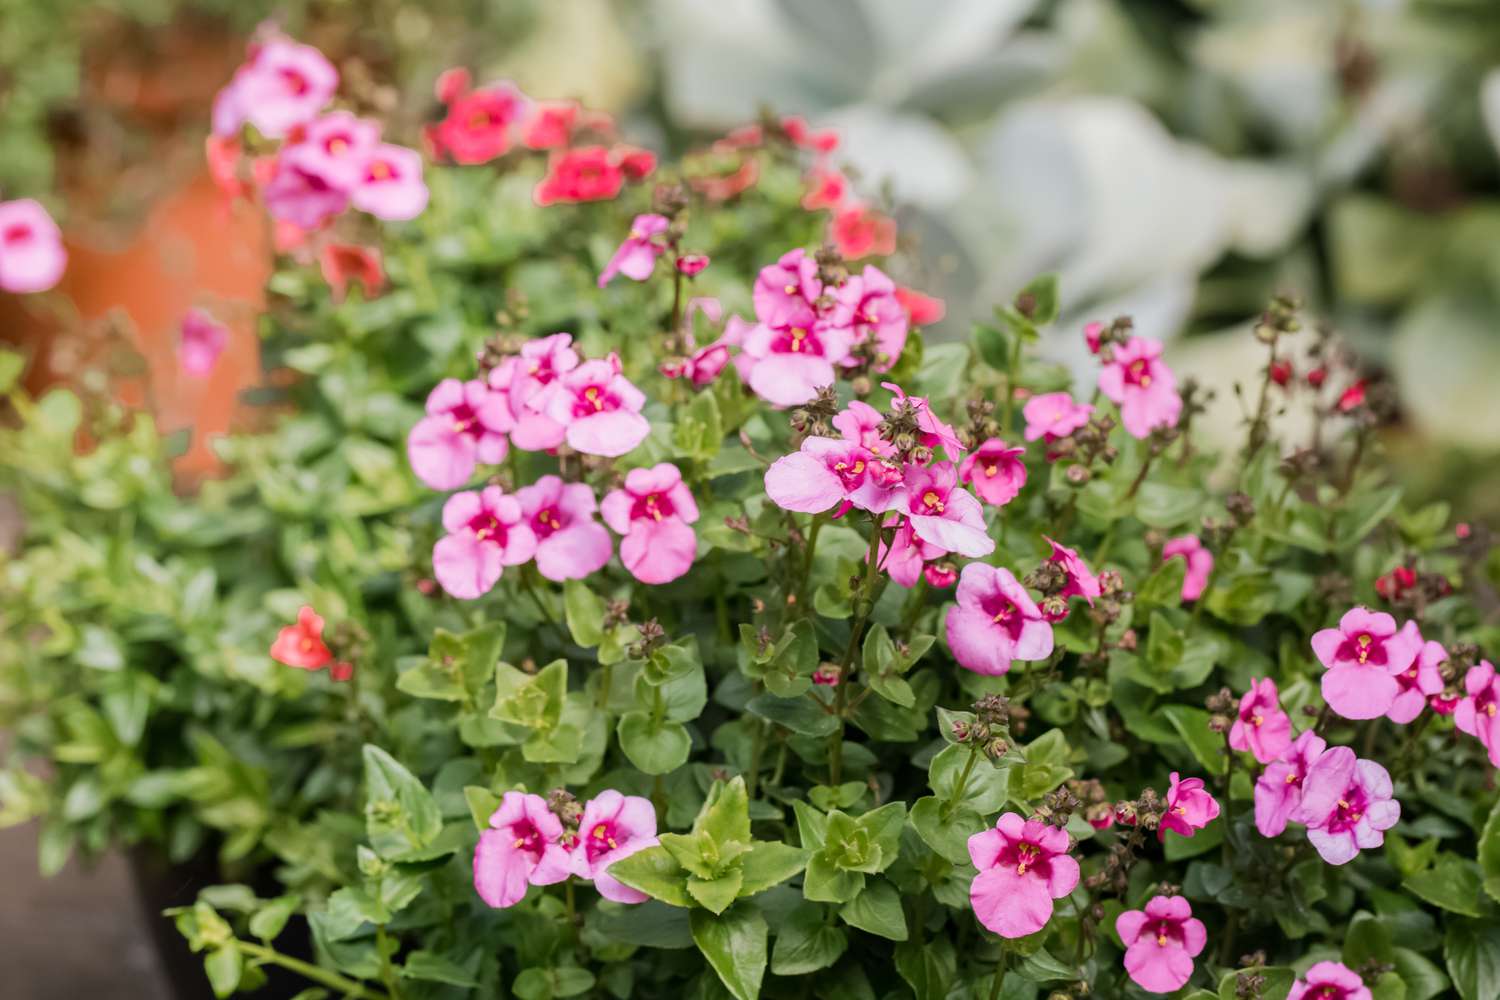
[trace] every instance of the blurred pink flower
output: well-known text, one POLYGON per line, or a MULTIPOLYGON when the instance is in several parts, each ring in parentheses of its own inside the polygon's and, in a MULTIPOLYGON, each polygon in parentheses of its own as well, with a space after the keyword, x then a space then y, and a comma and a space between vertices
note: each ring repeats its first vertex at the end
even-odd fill
POLYGON ((181 324, 178 356, 180 364, 185 374, 196 379, 206 378, 211 374, 228 341, 229 330, 202 309, 192 309, 185 314, 181 324))
POLYGON ((635 217, 628 235, 608 262, 598 279, 598 287, 604 288, 617 273, 638 282, 647 280, 653 272, 657 258, 665 252, 665 244, 653 239, 669 230, 670 222, 665 216, 657 214, 643 214, 635 217))
POLYGON ((0 289, 16 293, 33 293, 47 290, 56 285, 66 268, 67 258, 60 230, 44 208, 31 198, 0 203, 0 289))
POLYGON ((538 401, 549 418, 563 427, 568 445, 585 454, 609 457, 624 455, 640 444, 650 432, 650 424, 640 413, 646 398, 622 373, 618 356, 612 353, 607 359, 585 361, 548 385, 538 401))
POLYGON ((1158 340, 1142 337, 1133 337, 1124 344, 1113 346, 1111 359, 1101 368, 1098 383, 1100 391, 1120 407, 1122 422, 1128 433, 1138 438, 1147 437, 1154 428, 1175 426, 1181 411, 1182 401, 1176 390, 1175 375, 1161 360, 1162 345, 1158 340))
POLYGON ((1163 561, 1180 556, 1187 565, 1180 596, 1183 601, 1194 601, 1201 597, 1208 584, 1214 565, 1213 554, 1202 545, 1198 537, 1194 535, 1185 535, 1171 539, 1164 544, 1162 549, 1163 561))
POLYGON ((432 489, 447 490, 466 484, 479 463, 496 464, 504 460, 508 450, 505 433, 513 424, 505 396, 478 380, 463 382, 452 378, 441 381, 431 392, 426 402, 426 416, 413 427, 408 437, 408 456, 414 472, 421 481, 432 489))

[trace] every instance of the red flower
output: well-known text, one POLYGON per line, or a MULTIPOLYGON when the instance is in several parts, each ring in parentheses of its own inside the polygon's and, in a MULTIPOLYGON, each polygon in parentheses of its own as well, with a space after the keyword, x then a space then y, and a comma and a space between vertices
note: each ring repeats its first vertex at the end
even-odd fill
POLYGON ((610 152, 629 181, 639 181, 644 179, 654 171, 656 163, 655 155, 651 151, 632 146, 617 146, 610 152))
POLYGON ((946 308, 943 300, 909 288, 898 286, 895 291, 896 298, 908 314, 910 323, 915 326, 925 326, 941 321, 945 316, 946 308))
POLYGON ((271 657, 281 663, 301 669, 316 670, 324 668, 334 657, 322 638, 324 619, 309 606, 304 606, 299 610, 297 623, 281 629, 270 649, 271 657))
POLYGON ((1367 382, 1361 378, 1345 389, 1338 400, 1337 407, 1340 412, 1347 413, 1363 404, 1366 399, 1367 382))
POLYGON ((675 263, 676 269, 681 273, 687 276, 693 276, 703 271, 710 264, 710 259, 707 255, 699 253, 687 253, 677 257, 675 263))
POLYGON ((831 224, 829 236, 841 255, 848 259, 855 260, 874 255, 881 256, 892 254, 896 247, 896 224, 894 219, 861 205, 850 205, 837 212, 831 224))
POLYGON ((840 171, 817 166, 805 179, 808 185, 808 189, 801 201, 802 207, 810 211, 816 211, 824 209, 837 209, 844 201, 848 193, 848 181, 840 171))
POLYGON ((552 102, 538 102, 523 129, 522 143, 530 149, 549 149, 566 145, 570 138, 580 107, 572 101, 556 101, 552 102))
POLYGON ((1274 383, 1284 387, 1289 383, 1294 373, 1292 363, 1283 359, 1271 361, 1269 368, 1269 376, 1274 383))
POLYGON ((437 152, 460 164, 470 165, 485 163, 503 154, 511 147, 512 127, 518 123, 525 110, 525 98, 509 84, 500 83, 459 94, 449 104, 447 115, 427 136, 437 152))
POLYGON ((323 247, 319 259, 322 275, 330 287, 335 302, 342 302, 351 282, 359 283, 366 299, 374 298, 384 289, 385 280, 380 249, 351 244, 329 243, 323 247))
POLYGON ((1309 385, 1314 388, 1320 388, 1324 383, 1327 376, 1327 369, 1321 366, 1308 372, 1306 379, 1309 385))
POLYGON ((838 132, 831 130, 814 131, 801 116, 790 116, 783 119, 781 123, 782 129, 788 140, 795 145, 822 153, 829 153, 836 149, 839 143, 838 132))
POLYGON ((654 167, 654 156, 647 151, 624 147, 610 150, 596 144, 555 153, 550 160, 548 172, 533 192, 537 205, 545 206, 560 202, 572 203, 612 199, 620 192, 628 175, 634 179, 643 176, 654 167))

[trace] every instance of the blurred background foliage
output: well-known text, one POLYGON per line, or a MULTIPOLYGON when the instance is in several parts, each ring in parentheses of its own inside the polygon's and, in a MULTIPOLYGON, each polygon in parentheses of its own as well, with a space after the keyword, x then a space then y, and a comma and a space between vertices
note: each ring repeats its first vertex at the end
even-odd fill
POLYGON ((1388 443, 1418 494, 1444 496, 1471 513, 1500 513, 1500 250, 1500 20, 1494 0, 824 0, 628 0, 281 0, 0 0, 0 192, 38 196, 69 214, 69 230, 108 239, 101 222, 129 226, 181 162, 195 166, 210 99, 242 55, 244 38, 266 17, 337 58, 350 91, 411 129, 432 110, 431 81, 443 67, 465 63, 481 78, 507 75, 537 97, 573 97, 620 115, 636 138, 676 152, 771 108, 841 130, 842 156, 897 218, 923 272, 896 276, 949 300, 948 336, 956 336, 1033 274, 1056 269, 1068 299, 1052 356, 1081 364, 1081 322, 1130 312, 1143 332, 1173 340, 1173 363, 1217 389, 1215 420, 1231 433, 1240 419, 1231 385, 1261 362, 1248 322, 1275 291, 1295 291, 1395 381, 1404 415, 1388 443))

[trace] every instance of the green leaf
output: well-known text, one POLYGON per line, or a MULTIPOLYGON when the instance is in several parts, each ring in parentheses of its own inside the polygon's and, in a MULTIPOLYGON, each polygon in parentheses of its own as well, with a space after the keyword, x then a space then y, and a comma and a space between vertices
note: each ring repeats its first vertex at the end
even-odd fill
POLYGON ((512 986, 512 991, 519 1000, 559 1000, 585 993, 595 985, 595 977, 590 971, 574 966, 561 966, 552 968, 527 968, 518 975, 512 986))
POLYGON ((1149 527, 1164 530, 1169 530, 1192 521, 1196 521, 1205 499, 1203 492, 1197 488, 1173 485, 1149 480, 1141 485, 1135 497, 1135 510, 1137 518, 1149 527))
POLYGON ((688 873, 665 847, 656 846, 644 849, 610 865, 607 872, 619 881, 653 898, 677 907, 691 907, 694 903, 687 890, 688 873))
POLYGON ((986 825, 984 817, 966 805, 961 804, 950 812, 944 810, 944 802, 933 795, 918 799, 910 811, 911 823, 922 840, 942 857, 955 864, 968 864, 967 840, 969 836, 984 829, 986 825))
POLYGON ((220 998, 231 996, 238 989, 244 970, 243 956, 238 946, 232 942, 224 946, 209 952, 204 959, 205 971, 215 995, 220 998))
POLYGON ((269 901, 258 909, 251 917, 248 924, 251 934, 267 942, 274 940, 282 931, 290 918, 299 908, 301 901, 300 896, 292 894, 278 897, 269 901))
POLYGON ((848 924, 872 934, 894 941, 906 941, 908 936, 908 929, 900 897, 895 887, 883 878, 872 878, 867 881, 862 892, 840 909, 840 917, 848 924))
POLYGON ((947 937, 939 937, 929 942, 909 941, 898 945, 894 954, 897 971, 911 988, 917 1000, 944 1000, 957 974, 957 962, 952 944, 947 937))
POLYGON ((715 781, 693 825, 693 831, 707 834, 721 849, 731 843, 748 844, 752 841, 750 825, 748 796, 743 776, 736 776, 728 781, 715 781))
POLYGON ((1480 903, 1480 881, 1476 864, 1453 855, 1445 855, 1429 870, 1404 879, 1401 886, 1411 894, 1447 911, 1471 917, 1481 917, 1483 912, 1480 903))
POLYGON ((803 870, 807 862, 808 852, 780 842, 754 842, 740 860, 743 882, 740 892, 741 898, 753 895, 777 885, 803 870))
POLYGON ((409 954, 400 969, 401 977, 409 979, 442 983, 459 987, 474 988, 480 984, 474 973, 463 966, 440 954, 425 950, 416 950, 409 954))
POLYGON ((716 914, 720 914, 731 905, 741 893, 742 883, 742 871, 738 868, 731 868, 719 876, 711 879, 700 878, 696 875, 689 875, 686 885, 688 893, 698 904, 716 914))
POLYGON ((560 659, 549 664, 533 676, 505 663, 496 665, 496 701, 488 714, 491 718, 536 730, 549 730, 555 728, 561 720, 567 688, 567 662, 560 659))
POLYGON ((1136 593, 1136 603, 1142 605, 1154 605, 1172 607, 1179 605, 1181 600, 1181 592, 1187 569, 1186 560, 1181 558, 1173 558, 1164 561, 1147 577, 1136 593))
POLYGON ((815 737, 829 737, 840 728, 838 718, 821 708, 819 703, 809 696, 790 699, 784 699, 765 694, 752 698, 746 705, 746 711, 775 723, 797 734, 815 737))
POLYGON ((824 922, 822 907, 803 903, 792 911, 783 922, 778 923, 775 943, 771 957, 771 971, 777 975, 788 976, 805 975, 833 965, 848 947, 847 935, 840 929, 824 922))
POLYGON ((680 723, 664 720, 656 721, 648 712, 634 711, 621 716, 617 729, 620 748, 635 767, 648 775, 668 774, 686 762, 691 750, 691 737, 680 723))
POLYGON ((573 639, 578 645, 588 649, 598 646, 604 638, 602 623, 605 613, 604 601, 582 580, 567 580, 564 585, 564 604, 566 624, 573 639))
POLYGON ((1406 986, 1407 1000, 1429 1000, 1444 993, 1451 985, 1447 975, 1424 956, 1409 948, 1399 947, 1394 950, 1394 961, 1397 973, 1406 986))
POLYGON ((1483 878, 1484 889, 1491 898, 1500 901, 1500 800, 1497 801, 1490 811, 1479 838, 1478 853, 1478 862, 1483 878))
POLYGON ((441 813, 433 796, 409 771, 381 748, 367 743, 363 749, 366 793, 365 800, 366 831, 372 847, 383 856, 392 857, 427 846, 438 836, 442 827, 441 813))
POLYGON ((1162 711, 1197 760, 1210 774, 1221 775, 1228 769, 1224 736, 1209 729, 1210 716, 1207 711, 1189 706, 1177 705, 1167 705, 1162 711))
POLYGON ((690 915, 690 930, 695 944, 717 974, 725 987, 736 1000, 757 1000, 767 964, 768 927, 760 912, 751 905, 741 902, 719 916, 695 908, 690 915))
POLYGON ((1017 972, 1026 979, 1039 984, 1054 982, 1072 981, 1078 977, 1078 970, 1053 957, 1046 949, 1042 948, 1022 958, 1017 967, 1017 972))
POLYGON ((1380 964, 1391 964, 1394 952, 1391 932, 1383 922, 1369 913, 1357 913, 1345 932, 1342 956, 1343 963, 1351 968, 1357 968, 1370 960, 1380 964))
POLYGON ((1493 1000, 1500 995, 1500 924, 1490 921, 1456 919, 1448 922, 1444 943, 1444 956, 1453 985, 1463 1000, 1493 1000))
MULTIPOLYGON (((1275 966, 1261 968, 1254 970, 1265 979, 1265 986, 1261 994, 1264 1000, 1285 1000, 1296 980, 1296 973, 1290 967, 1275 966)), ((1218 993, 1218 1000, 1239 1000, 1237 989, 1238 972, 1232 971, 1223 975, 1219 980, 1218 993)))
POLYGON ((803 890, 805 898, 814 901, 844 903, 854 899, 864 886, 865 875, 862 871, 844 869, 829 857, 826 848, 809 857, 804 877, 803 890))

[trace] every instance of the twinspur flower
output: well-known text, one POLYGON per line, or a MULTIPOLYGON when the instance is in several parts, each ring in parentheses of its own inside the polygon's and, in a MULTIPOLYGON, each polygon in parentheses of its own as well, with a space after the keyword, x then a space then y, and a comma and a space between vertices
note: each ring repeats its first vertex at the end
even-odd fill
POLYGON ((541 795, 508 790, 502 797, 501 804, 489 818, 489 827, 480 834, 473 861, 474 889, 485 903, 494 908, 510 907, 521 901, 530 885, 551 885, 568 879, 574 863, 562 841, 564 830, 561 820, 550 810, 541 795))
POLYGON ((603 289, 617 273, 638 282, 647 280, 652 274, 657 260, 666 250, 665 243, 657 239, 670 228, 670 220, 660 214, 643 214, 635 217, 628 235, 608 262, 598 279, 598 286, 603 289))
POLYGON ((414 473, 428 487, 438 490, 452 489, 467 483, 480 463, 494 465, 504 460, 508 451, 506 433, 514 424, 506 396, 477 379, 464 382, 451 378, 438 382, 426 400, 426 416, 415 424, 408 436, 408 457, 414 473))
POLYGON ((509 81, 498 81, 471 90, 468 71, 461 69, 448 70, 438 78, 437 95, 447 106, 445 118, 427 130, 427 138, 435 156, 445 158, 459 165, 483 164, 503 155, 513 144, 515 129, 528 111, 529 103, 526 97, 509 81))
POLYGON ((571 874, 591 881, 604 898, 620 903, 641 903, 648 898, 645 894, 621 883, 607 872, 610 865, 658 843, 656 811, 650 800, 639 796, 627 796, 613 789, 604 791, 586 803, 569 852, 571 874))
POLYGON ((543 577, 558 582, 586 577, 602 568, 610 559, 614 548, 609 533, 595 518, 598 506, 593 489, 585 483, 566 483, 557 475, 543 475, 532 485, 519 488, 515 494, 524 517, 537 541, 535 555, 537 569, 543 577))
POLYGON ((366 299, 374 298, 384 290, 386 282, 382 254, 379 248, 329 241, 324 243, 319 252, 319 267, 334 302, 343 302, 351 283, 359 283, 366 299))
POLYGON ((567 444, 580 453, 606 457, 618 457, 632 450, 650 434, 650 424, 640 412, 646 401, 644 394, 622 374, 620 359, 612 352, 606 359, 585 361, 548 384, 535 402, 551 420, 563 427, 567 444))
POLYGON ((887 256, 895 252, 897 241, 897 226, 894 219, 865 205, 847 202, 835 212, 828 228, 828 238, 842 256, 849 260, 857 260, 870 256, 887 256))
POLYGON ((67 255, 59 228, 44 208, 32 198, 0 202, 0 290, 23 294, 45 291, 56 285, 66 268, 67 255))
POLYGON ((487 486, 483 490, 456 493, 447 500, 442 511, 442 524, 447 534, 436 543, 433 550, 434 577, 449 595, 466 600, 478 598, 489 591, 501 577, 504 567, 525 563, 535 555, 538 543, 519 500, 495 486, 487 486))
MULTIPOLYGON (((1386 714, 1386 718, 1398 724, 1406 724, 1412 722, 1428 704, 1430 698, 1441 694, 1445 686, 1440 667, 1448 658, 1447 652, 1440 642, 1425 639, 1411 666, 1395 676, 1399 691, 1386 714)), ((1419 629, 1415 622, 1409 622, 1405 628, 1419 629)))
POLYGON ((1312 766, 1326 749, 1327 743, 1312 730, 1307 730, 1299 735, 1279 759, 1269 764, 1257 780, 1254 790, 1254 812, 1256 827, 1263 836, 1274 838, 1284 831, 1291 815, 1301 803, 1303 785, 1312 766))
POLYGON ((1280 707, 1277 685, 1271 677, 1252 680, 1250 689, 1240 699, 1237 715, 1229 731, 1228 745, 1235 750, 1250 751, 1259 763, 1268 764, 1279 760, 1292 746, 1292 720, 1280 707))
POLYGON ((1323 697, 1332 710, 1345 718, 1359 720, 1378 718, 1389 711, 1402 688, 1395 678, 1410 668, 1421 649, 1422 639, 1415 629, 1398 629, 1392 615, 1355 606, 1341 617, 1338 627, 1320 630, 1312 636, 1311 645, 1318 659, 1326 669, 1321 682, 1323 697))
POLYGON ((229 330, 205 311, 197 308, 188 311, 181 321, 178 355, 179 364, 185 374, 194 379, 203 379, 211 375, 229 339, 229 330))
MULTIPOLYGON (((1064 585, 1057 595, 1065 601, 1076 596, 1084 598, 1091 608, 1095 599, 1101 595, 1102 589, 1098 576, 1091 571, 1081 556, 1074 550, 1043 535, 1051 550, 1048 560, 1061 568, 1066 578, 1064 585)), ((1044 608, 1044 615, 1052 622, 1064 620, 1067 616, 1066 605, 1061 614, 1051 615, 1044 608)))
POLYGON ((1296 981, 1287 996, 1287 1000, 1373 1000, 1373 994, 1358 974, 1341 963, 1333 961, 1321 961, 1312 965, 1303 976, 1296 981))
POLYGON ((1043 659, 1052 654, 1054 639, 1052 628, 1026 589, 1009 570, 972 561, 960 572, 955 605, 948 611, 945 624, 948 645, 959 665, 974 672, 993 676, 1006 674, 1015 660, 1031 661, 1043 659))
MULTIPOLYGON (((847 317, 853 332, 851 348, 873 341, 873 369, 877 372, 887 372, 901 356, 909 333, 910 321, 892 280, 874 265, 866 265, 860 274, 849 277, 837 291, 838 315, 847 317)), ((845 366, 853 363, 854 358, 844 359, 845 366)))
POLYGON ((490 373, 487 380, 490 387, 505 394, 513 422, 510 434, 512 445, 525 451, 541 451, 556 448, 566 440, 565 423, 557 421, 546 414, 544 391, 559 378, 578 367, 580 358, 572 346, 572 336, 566 332, 526 341, 518 355, 507 358, 490 373))
POLYGON ((1101 393, 1119 406, 1123 425, 1128 433, 1137 438, 1146 438, 1155 428, 1175 426, 1182 410, 1182 400, 1176 389, 1175 375, 1161 359, 1162 345, 1160 341, 1144 337, 1132 337, 1125 344, 1113 346, 1111 358, 1101 369, 1097 384, 1101 393))
POLYGON ((1214 797, 1206 790, 1203 780, 1197 777, 1182 779, 1174 770, 1169 777, 1169 789, 1165 798, 1166 807, 1158 829, 1159 839, 1164 840, 1167 832, 1172 831, 1190 839, 1198 829, 1206 827, 1220 812, 1220 806, 1214 797))
POLYGON ((663 584, 679 578, 688 572, 696 556, 697 538, 691 525, 699 519, 699 510, 677 467, 670 463, 660 463, 650 468, 636 468, 627 473, 622 487, 609 493, 600 505, 603 518, 613 531, 623 536, 620 548, 621 561, 637 580, 649 584, 663 584))
POLYGON ((957 484, 958 474, 952 462, 941 461, 925 466, 907 464, 903 474, 906 496, 897 509, 908 519, 917 538, 943 550, 974 558, 985 556, 994 550, 995 544, 987 532, 982 507, 974 497, 957 484))
POLYGON ((1153 993, 1171 993, 1185 985, 1194 972, 1194 959, 1205 947, 1207 939, 1206 929, 1201 921, 1193 917, 1189 901, 1182 896, 1157 896, 1149 900, 1143 910, 1127 910, 1116 917, 1115 928, 1125 948, 1124 965, 1129 976, 1143 990, 1153 993))
POLYGON ((995 827, 971 835, 967 841, 968 854, 978 872, 970 884, 970 900, 977 919, 989 930, 1005 938, 1018 938, 1033 934, 1045 927, 1054 912, 1054 900, 1065 898, 1076 888, 1080 877, 1079 863, 1069 854, 1071 845, 1068 833, 1039 819, 1026 820, 1015 812, 1006 812, 999 817, 995 827))
POLYGON ((886 466, 871 452, 859 444, 844 440, 810 436, 804 440, 798 451, 781 457, 765 472, 765 490, 772 501, 785 510, 806 513, 820 513, 845 503, 879 514, 898 505, 904 499, 899 475, 892 479, 886 466))
POLYGON ((1198 600, 1206 589, 1213 570, 1214 560, 1212 553, 1204 546, 1196 535, 1184 535, 1170 539, 1163 545, 1162 554, 1164 562, 1173 558, 1182 558, 1187 566, 1180 594, 1181 599, 1186 602, 1198 600))
POLYGON ((1027 471, 1022 457, 1025 453, 1024 447, 1011 447, 998 437, 992 437, 981 443, 963 459, 959 467, 960 480, 972 487, 981 500, 995 507, 1004 506, 1017 496, 1027 481, 1027 471))
POLYGON ((1068 392, 1054 392, 1031 396, 1022 408, 1022 415, 1026 424, 1024 437, 1027 442, 1043 439, 1048 443, 1067 437, 1087 424, 1093 413, 1093 405, 1085 403, 1077 403, 1068 392))
POLYGON ((1361 849, 1380 847, 1384 841, 1384 831, 1395 825, 1400 816, 1400 803, 1393 799, 1393 786, 1387 769, 1374 761, 1359 759, 1349 747, 1338 746, 1326 750, 1310 767, 1304 780, 1301 799, 1289 818, 1308 827, 1308 839, 1326 863, 1340 866, 1353 859, 1361 849))
POLYGON ((949 573, 939 571, 936 580, 928 572, 932 560, 937 560, 948 554, 945 550, 920 540, 915 536, 910 521, 899 517, 886 520, 886 527, 896 526, 888 544, 882 536, 877 551, 877 567, 898 585, 908 588, 915 586, 919 578, 927 574, 929 585, 942 588, 951 585, 957 577, 953 573, 953 580, 947 579, 949 573))
POLYGON ((343 662, 335 662, 334 655, 323 639, 324 620, 310 605, 300 607, 296 624, 282 627, 270 649, 270 657, 283 665, 314 672, 328 666, 331 679, 342 682, 353 676, 353 665, 343 662))
POLYGON ((212 115, 213 132, 220 136, 234 136, 248 123, 267 138, 283 138, 295 128, 311 121, 331 100, 338 85, 338 72, 325 56, 314 47, 274 36, 252 44, 248 61, 237 70, 232 80, 216 95, 212 115))
POLYGON ((1486 660, 1467 670, 1464 681, 1464 695, 1454 710, 1454 723, 1459 730, 1477 738, 1485 747, 1492 765, 1500 767, 1500 678, 1492 663, 1486 660))

